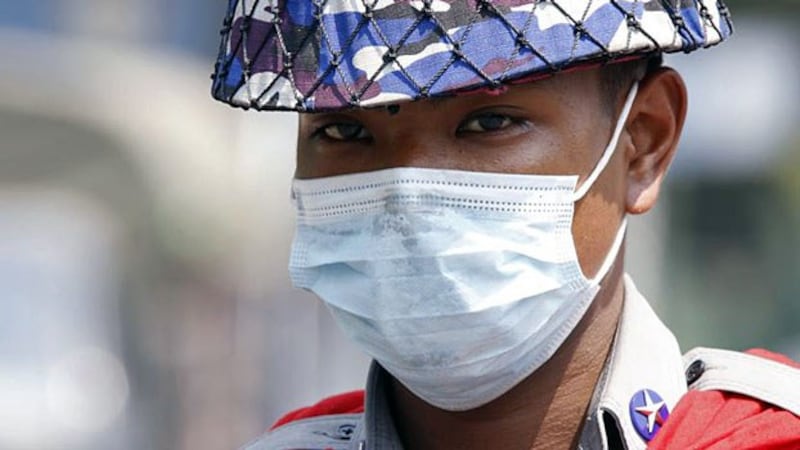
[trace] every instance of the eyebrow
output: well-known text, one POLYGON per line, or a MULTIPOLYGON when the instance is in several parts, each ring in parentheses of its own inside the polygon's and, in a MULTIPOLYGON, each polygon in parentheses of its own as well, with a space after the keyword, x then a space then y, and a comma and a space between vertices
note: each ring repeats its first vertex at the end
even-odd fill
MULTIPOLYGON (((429 103, 434 109, 441 109, 442 105, 446 103, 446 100, 450 100, 456 98, 456 96, 446 95, 447 96, 428 97, 430 98, 420 99, 420 101, 424 101, 429 103)), ((399 112, 403 105, 402 103, 392 103, 384 106, 385 111, 390 115, 394 115, 399 112)))
MULTIPOLYGON (((482 96, 492 98, 497 98, 509 94, 509 90, 517 85, 513 84, 505 84, 500 87, 499 92, 493 92, 488 88, 485 87, 476 89, 471 91, 464 91, 459 93, 426 98, 425 100, 430 102, 434 109, 438 109, 449 100, 452 100, 462 98, 478 98, 482 96)), ((541 90, 544 86, 538 82, 531 82, 529 83, 522 83, 518 85, 523 85, 528 89, 541 90)), ((545 81, 551 78, 544 78, 538 81, 545 81)))
POLYGON ((450 95, 446 96, 441 96, 431 97, 425 100, 429 101, 434 108, 437 109, 441 108, 443 104, 447 103, 447 100, 451 100, 457 97, 455 96, 450 95))

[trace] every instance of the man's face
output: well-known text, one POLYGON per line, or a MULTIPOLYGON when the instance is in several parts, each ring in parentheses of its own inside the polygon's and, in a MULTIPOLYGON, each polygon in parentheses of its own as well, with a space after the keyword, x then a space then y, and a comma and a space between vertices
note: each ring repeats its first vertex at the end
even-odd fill
MULTIPOLYGON (((513 86, 501 95, 475 94, 436 100, 427 100, 404 104, 393 114, 385 109, 357 110, 335 113, 302 114, 300 120, 296 177, 314 178, 400 167, 452 169, 484 172, 551 175, 581 175, 580 184, 593 169, 611 138, 617 116, 611 117, 601 92, 600 70, 585 70, 561 75, 535 82, 513 86)), ((587 276, 592 276, 600 265, 616 232, 625 208, 625 176, 624 159, 618 151, 585 199, 577 203, 573 228, 579 258, 587 276)))

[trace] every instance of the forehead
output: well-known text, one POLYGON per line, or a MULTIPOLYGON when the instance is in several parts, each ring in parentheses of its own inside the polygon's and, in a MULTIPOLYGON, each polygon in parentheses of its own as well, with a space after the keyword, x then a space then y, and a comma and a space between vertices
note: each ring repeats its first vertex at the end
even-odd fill
POLYGON ((535 110, 551 109, 557 106, 561 108, 592 108, 599 103, 601 84, 601 68, 588 68, 570 72, 566 72, 522 83, 505 85, 500 89, 481 89, 452 95, 435 97, 409 102, 397 103, 382 107, 372 108, 359 108, 332 112, 300 113, 301 122, 311 117, 342 114, 360 116, 383 115, 392 115, 399 111, 417 113, 427 113, 446 112, 455 110, 479 108, 485 106, 510 103, 535 110))

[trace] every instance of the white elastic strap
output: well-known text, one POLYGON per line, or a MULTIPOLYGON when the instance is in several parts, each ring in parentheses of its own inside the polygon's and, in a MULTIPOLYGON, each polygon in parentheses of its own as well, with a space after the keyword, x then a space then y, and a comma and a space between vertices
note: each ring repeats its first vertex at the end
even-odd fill
POLYGON ((615 261, 625 237, 627 225, 627 217, 623 217, 622 221, 618 230, 615 238, 600 268, 591 280, 594 283, 599 284, 606 275, 615 261))
POLYGON ((626 99, 623 109, 617 122, 614 132, 610 141, 603 154, 593 170, 581 186, 574 194, 573 200, 576 202, 583 198, 590 189, 607 165, 614 153, 625 125, 638 91, 638 82, 635 82, 631 88, 626 99))

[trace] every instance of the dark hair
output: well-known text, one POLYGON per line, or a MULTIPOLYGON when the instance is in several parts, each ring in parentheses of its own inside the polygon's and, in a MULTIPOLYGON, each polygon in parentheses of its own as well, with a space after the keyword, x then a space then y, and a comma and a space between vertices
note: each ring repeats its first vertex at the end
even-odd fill
POLYGON ((616 116, 627 93, 634 81, 641 80, 649 73, 656 70, 662 66, 663 62, 663 58, 660 53, 629 61, 609 64, 601 69, 601 98, 604 107, 608 110, 612 117, 616 116))

